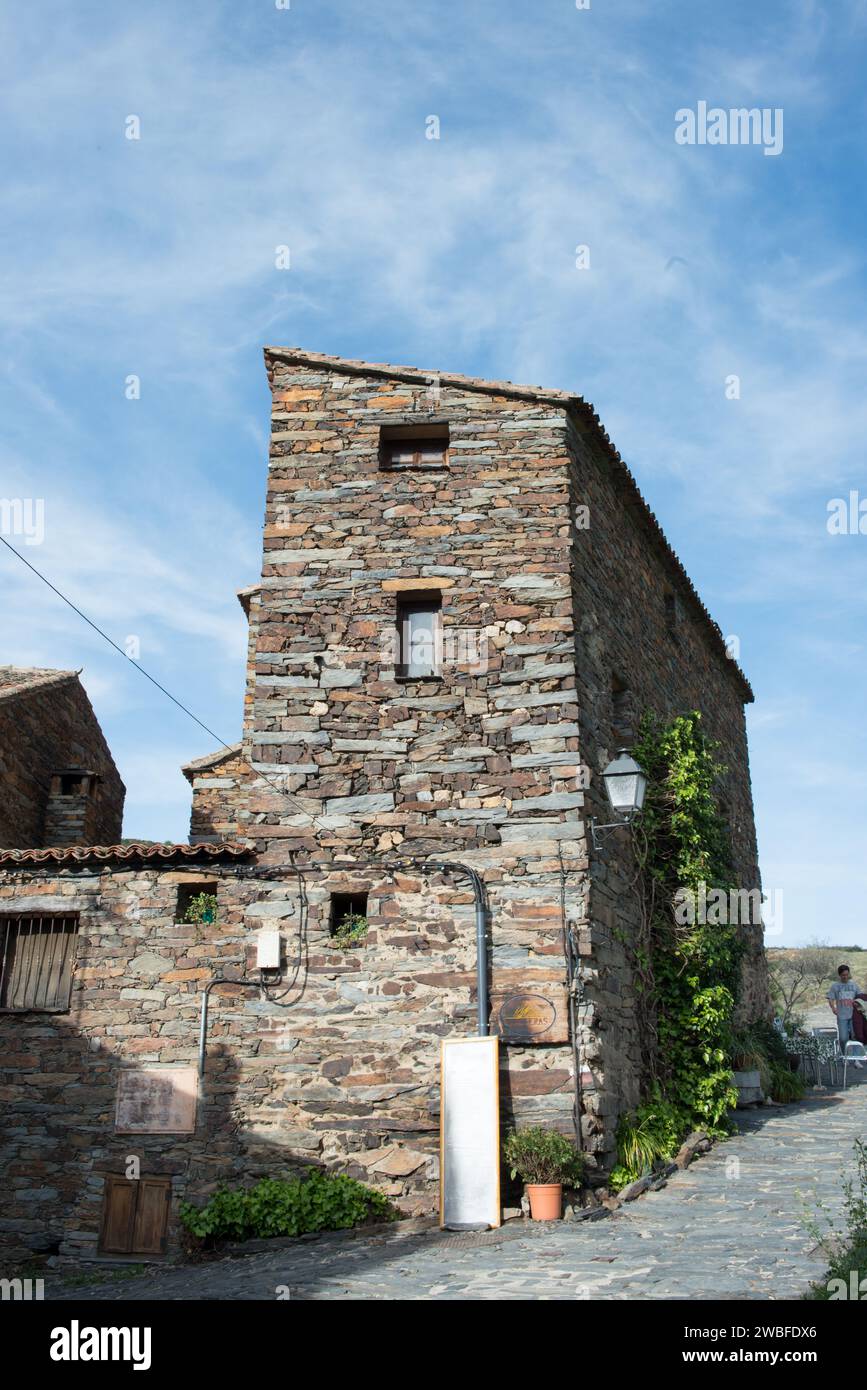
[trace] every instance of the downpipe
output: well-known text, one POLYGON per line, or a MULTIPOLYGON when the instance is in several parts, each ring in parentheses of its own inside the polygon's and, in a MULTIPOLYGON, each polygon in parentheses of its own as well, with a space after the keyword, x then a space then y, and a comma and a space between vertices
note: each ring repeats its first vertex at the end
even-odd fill
MULTIPOLYGON (((470 882, 474 897, 476 946, 477 1021, 478 1037, 487 1037, 489 1032, 489 1006, 487 940, 487 909, 483 881, 476 870, 465 864, 455 861, 408 860, 383 864, 377 861, 353 861, 352 867, 372 868, 387 872, 408 868, 425 869, 462 875, 470 882)), ((202 991, 201 1004, 198 1055, 198 1074, 201 1084, 204 1080, 206 1056, 209 1001, 210 991, 218 985, 230 985, 235 988, 264 989, 264 981, 231 980, 220 976, 208 982, 202 991)), ((299 867, 279 868, 243 875, 248 878, 279 879, 289 874, 302 875, 299 867)))

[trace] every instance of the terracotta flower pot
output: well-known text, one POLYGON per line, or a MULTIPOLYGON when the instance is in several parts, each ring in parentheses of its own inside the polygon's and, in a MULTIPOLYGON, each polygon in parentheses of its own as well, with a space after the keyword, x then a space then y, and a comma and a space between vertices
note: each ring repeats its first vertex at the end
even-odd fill
POLYGON ((532 1220, 559 1220, 562 1212, 562 1184, 527 1184, 527 1193, 529 1200, 532 1220))

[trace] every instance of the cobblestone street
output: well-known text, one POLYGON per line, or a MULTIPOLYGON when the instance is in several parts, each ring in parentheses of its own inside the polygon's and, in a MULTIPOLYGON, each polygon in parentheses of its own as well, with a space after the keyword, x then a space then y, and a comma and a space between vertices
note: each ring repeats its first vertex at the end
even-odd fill
POLYGON ((189 1267, 168 1267, 127 1279, 83 1286, 65 1286, 58 1276, 46 1278, 46 1297, 58 1299, 354 1299, 799 1299, 827 1265, 805 1230, 801 1217, 804 1204, 813 1214, 822 1200, 838 1213, 843 1169, 852 1167, 853 1141, 867 1130, 867 1074, 855 1072, 847 1091, 811 1090, 803 1105, 742 1111, 740 1133, 669 1180, 665 1188, 642 1197, 605 1219, 551 1225, 514 1221, 497 1231, 480 1234, 413 1233, 353 1238, 337 1234, 282 1245, 281 1249, 189 1267))

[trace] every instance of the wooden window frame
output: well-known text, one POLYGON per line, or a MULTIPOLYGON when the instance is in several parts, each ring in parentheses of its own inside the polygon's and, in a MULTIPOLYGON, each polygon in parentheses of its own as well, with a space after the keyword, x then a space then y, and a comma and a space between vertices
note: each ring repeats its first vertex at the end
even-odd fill
POLYGON ((396 607, 397 647, 398 659, 395 674, 397 680, 408 682, 442 679, 442 637, 443 627, 442 610, 443 606, 442 591, 426 591, 410 592, 399 595, 396 607), (411 641, 408 626, 412 613, 429 612, 434 614, 433 632, 434 640, 434 656, 433 667, 430 671, 422 673, 410 673, 409 660, 411 641))
POLYGON ((385 471, 396 472, 412 470, 421 471, 441 471, 449 467, 449 447, 450 441, 448 424, 441 422, 429 422, 425 424, 381 426, 378 455, 380 468, 385 471), (393 452, 411 452, 408 448, 414 441, 419 447, 412 452, 411 459, 394 461, 393 452), (421 445, 429 446, 437 444, 437 456, 434 460, 424 456, 421 445))
POLYGON ((59 1014, 70 1012, 80 929, 80 918, 78 912, 31 913, 0 914, 0 1014, 22 1014, 26 1013, 59 1014), (32 998, 38 1001, 21 1004, 8 1004, 9 990, 15 986, 15 954, 20 942, 32 942, 34 936, 43 934, 47 924, 58 929, 48 931, 48 940, 43 944, 35 979, 31 981, 32 962, 28 964, 23 993, 25 999, 32 998), (55 963, 59 963, 58 980, 51 1003, 47 1002, 47 988, 55 963), (63 941, 63 953, 58 962, 57 941, 63 941), (63 993, 59 993, 60 984, 64 984, 63 993), (30 931, 21 930, 28 923, 30 931), (46 962, 49 970, 45 976, 46 962))

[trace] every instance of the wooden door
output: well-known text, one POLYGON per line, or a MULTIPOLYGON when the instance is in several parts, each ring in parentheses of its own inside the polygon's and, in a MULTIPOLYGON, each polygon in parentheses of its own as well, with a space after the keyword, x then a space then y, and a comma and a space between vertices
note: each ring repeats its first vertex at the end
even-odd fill
POLYGON ((144 1177, 134 1181, 109 1174, 105 1180, 102 1220, 98 1250, 100 1254, 158 1255, 165 1252, 168 1218, 171 1196, 171 1179, 161 1177, 144 1177))

